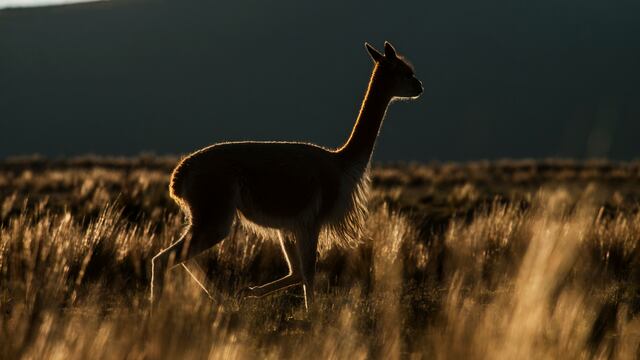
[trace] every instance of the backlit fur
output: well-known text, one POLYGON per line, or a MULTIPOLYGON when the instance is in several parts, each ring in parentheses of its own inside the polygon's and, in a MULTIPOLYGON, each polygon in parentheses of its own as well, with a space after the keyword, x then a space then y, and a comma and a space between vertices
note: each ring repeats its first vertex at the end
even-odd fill
POLYGON ((391 44, 385 42, 384 55, 366 44, 367 49, 375 65, 360 112, 349 138, 343 146, 333 151, 313 144, 289 142, 232 142, 213 145, 197 151, 183 159, 173 171, 170 183, 170 195, 183 210, 190 225, 181 238, 157 255, 152 262, 152 276, 151 299, 154 304, 154 292, 161 292, 164 275, 173 257, 186 268, 186 261, 223 240, 229 233, 234 222, 239 222, 247 229, 264 238, 279 239, 290 273, 284 277, 264 285, 246 288, 245 296, 260 297, 275 291, 302 284, 307 306, 313 299, 313 286, 317 251, 323 251, 332 246, 353 246, 358 244, 367 209, 370 158, 388 106, 392 100, 400 98, 416 98, 422 91, 422 85, 415 77, 413 68, 397 54, 391 44))

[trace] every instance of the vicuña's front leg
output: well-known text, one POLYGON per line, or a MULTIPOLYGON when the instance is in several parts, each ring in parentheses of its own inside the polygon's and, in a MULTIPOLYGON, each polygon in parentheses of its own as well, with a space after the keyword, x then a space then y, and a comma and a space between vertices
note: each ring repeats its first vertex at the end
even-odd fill
POLYGON ((299 266, 301 273, 302 280, 305 299, 305 307, 308 311, 314 300, 314 288, 315 270, 317 254, 318 232, 311 232, 304 237, 300 237, 296 243, 297 251, 300 263, 299 266))
POLYGON ((242 295, 249 298, 260 298, 272 293, 278 291, 286 289, 290 287, 296 286, 301 284, 301 280, 299 275, 295 274, 289 274, 279 279, 269 283, 263 285, 257 286, 251 286, 242 291, 242 295))
POLYGON ((258 286, 251 286, 243 290, 241 295, 252 298, 259 298, 280 290, 301 284, 302 280, 298 250, 297 246, 293 241, 293 239, 287 238, 280 234, 279 239, 284 257, 289 269, 289 274, 277 280, 258 286))

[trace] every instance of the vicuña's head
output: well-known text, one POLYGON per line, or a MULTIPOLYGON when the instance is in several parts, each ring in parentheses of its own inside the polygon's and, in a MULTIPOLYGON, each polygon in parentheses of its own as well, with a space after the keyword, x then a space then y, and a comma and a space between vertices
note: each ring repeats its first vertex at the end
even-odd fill
POLYGON ((364 44, 374 62, 378 64, 378 76, 385 81, 390 88, 390 92, 394 98, 416 98, 424 91, 421 82, 415 76, 413 67, 409 64, 401 57, 397 55, 395 49, 389 42, 385 42, 384 47, 384 55, 379 52, 367 43, 364 44))

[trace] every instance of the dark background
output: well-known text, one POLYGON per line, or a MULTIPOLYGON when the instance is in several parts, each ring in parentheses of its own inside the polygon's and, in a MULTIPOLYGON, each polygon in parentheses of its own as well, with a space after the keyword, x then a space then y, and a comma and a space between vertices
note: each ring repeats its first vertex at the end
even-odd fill
POLYGON ((372 67, 362 43, 367 40, 380 49, 387 39, 415 65, 418 76, 423 82, 426 93, 416 102, 395 103, 390 108, 374 158, 378 160, 460 160, 535 157, 605 157, 622 160, 640 158, 640 1, 569 0, 503 1, 454 0, 450 1, 276 1, 118 0, 80 5, 0 11, 0 156, 37 153, 54 156, 90 153, 127 155, 148 151, 160 154, 188 152, 214 142, 229 140, 304 140, 335 147, 347 138, 357 114, 372 67))

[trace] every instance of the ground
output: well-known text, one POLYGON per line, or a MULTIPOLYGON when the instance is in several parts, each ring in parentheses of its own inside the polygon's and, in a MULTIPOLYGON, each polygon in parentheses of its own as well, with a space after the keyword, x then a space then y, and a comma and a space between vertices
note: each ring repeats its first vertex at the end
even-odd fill
POLYGON ((640 354, 640 162, 547 160, 375 165, 372 172, 373 185, 367 222, 358 248, 332 248, 320 254, 317 266, 316 301, 307 314, 298 288, 260 299, 241 299, 235 295, 242 287, 275 279, 287 272, 278 245, 268 239, 260 239, 236 227, 228 239, 200 258, 215 287, 215 300, 210 300, 180 268, 173 271, 158 310, 151 315, 147 304, 150 258, 180 235, 185 220, 167 194, 168 177, 178 158, 164 157, 109 158, 89 156, 71 159, 17 158, 0 161, 0 339, 0 358, 248 358, 261 357, 364 358, 410 357, 415 358, 637 358, 640 354))

